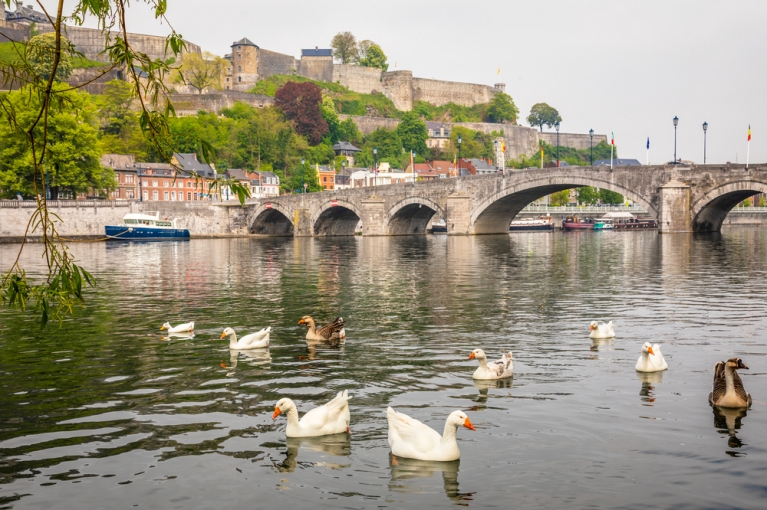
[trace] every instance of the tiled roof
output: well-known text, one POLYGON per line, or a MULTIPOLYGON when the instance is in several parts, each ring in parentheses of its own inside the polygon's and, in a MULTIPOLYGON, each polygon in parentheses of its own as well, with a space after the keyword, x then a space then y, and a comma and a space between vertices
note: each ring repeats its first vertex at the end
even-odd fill
POLYGON ((133 155, 115 154, 104 154, 101 158, 101 164, 110 168, 115 169, 126 169, 133 168, 135 163, 134 157, 133 155))
POLYGON ((232 44, 232 47, 237 46, 252 46, 258 48, 260 48, 254 43, 246 38, 242 38, 241 40, 237 41, 232 44))
POLYGON ((199 161, 194 153, 175 153, 174 156, 183 170, 190 172, 196 172, 200 177, 209 178, 217 178, 217 173, 211 166, 206 163, 199 161))
POLYGON ((306 56, 309 57, 332 57, 332 49, 322 49, 317 48, 313 49, 302 49, 302 57, 306 56))
POLYGON ((346 141, 339 141, 338 143, 333 146, 333 150, 336 151, 351 151, 358 152, 361 150, 350 143, 346 141))

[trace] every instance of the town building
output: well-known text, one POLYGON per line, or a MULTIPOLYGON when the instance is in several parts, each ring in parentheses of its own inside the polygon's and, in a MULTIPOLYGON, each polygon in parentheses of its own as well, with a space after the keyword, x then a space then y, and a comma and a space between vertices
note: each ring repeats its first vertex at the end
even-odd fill
MULTIPOLYGON (((272 172, 266 171, 249 171, 242 169, 230 169, 225 173, 230 178, 248 184, 251 198, 263 198, 280 196, 280 181, 278 176, 272 172)), ((235 193, 229 190, 228 186, 224 185, 221 192, 223 200, 231 200, 238 199, 235 193)))
POLYGON ((338 156, 345 156, 348 162, 347 165, 349 167, 354 167, 354 160, 356 153, 360 152, 361 150, 350 143, 346 141, 340 141, 332 147, 337 157, 338 156))
POLYGON ((345 189, 349 189, 352 187, 351 180, 351 175, 355 172, 363 170, 364 172, 365 168, 349 168, 343 167, 335 176, 335 189, 338 190, 345 189))
POLYGON ((398 169, 391 169, 388 163, 385 162, 380 164, 378 172, 366 169, 363 169, 353 172, 351 176, 351 187, 356 188, 394 184, 409 183, 413 183, 413 173, 398 169))
POLYGON ((335 170, 327 165, 318 166, 316 167, 318 172, 319 184, 322 186, 323 190, 335 190, 335 180, 336 174, 335 170))
POLYGON ((461 169, 467 168, 471 175, 480 175, 493 174, 498 172, 498 167, 493 166, 491 162, 484 159, 476 158, 468 158, 461 161, 466 163, 465 165, 461 165, 461 169))
POLYGON ((116 185, 116 189, 109 194, 111 200, 130 200, 137 199, 139 195, 137 191, 138 181, 137 171, 133 155, 111 154, 104 154, 101 158, 101 165, 110 168, 115 172, 116 185))
POLYGON ((435 148, 444 149, 450 147, 450 128, 448 124, 435 122, 426 122, 427 132, 429 137, 426 141, 427 146, 430 148, 435 148))

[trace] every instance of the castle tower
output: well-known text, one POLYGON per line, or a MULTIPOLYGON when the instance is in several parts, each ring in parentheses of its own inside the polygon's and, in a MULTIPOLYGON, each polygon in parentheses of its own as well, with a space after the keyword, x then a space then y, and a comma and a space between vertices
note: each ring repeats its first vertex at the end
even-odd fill
POLYGON ((253 87, 258 80, 258 68, 259 52, 260 48, 248 39, 244 38, 232 44, 231 63, 231 72, 226 73, 231 83, 224 83, 225 89, 230 88, 233 90, 246 91, 253 87))
POLYGON ((501 92, 505 92, 505 88, 506 84, 504 83, 495 83, 493 87, 501 92))

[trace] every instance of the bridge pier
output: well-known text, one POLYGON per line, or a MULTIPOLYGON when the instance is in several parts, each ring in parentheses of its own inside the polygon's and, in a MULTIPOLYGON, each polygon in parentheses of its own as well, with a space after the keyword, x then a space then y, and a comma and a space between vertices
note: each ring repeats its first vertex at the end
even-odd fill
POLYGON ((467 235, 471 234, 471 197, 468 195, 457 193, 447 196, 446 216, 445 220, 447 225, 447 231, 448 235, 467 235))
POLYGON ((361 201, 362 223, 364 236, 380 236, 387 235, 385 227, 386 212, 385 201, 380 198, 368 198, 361 201))
POLYGON ((295 209, 293 213, 294 237, 314 236, 312 221, 311 223, 311 215, 309 209, 295 209))
POLYGON ((671 180, 658 189, 659 205, 660 203, 659 211, 658 228, 659 233, 673 233, 692 232, 691 209, 691 188, 687 184, 675 180, 671 180))

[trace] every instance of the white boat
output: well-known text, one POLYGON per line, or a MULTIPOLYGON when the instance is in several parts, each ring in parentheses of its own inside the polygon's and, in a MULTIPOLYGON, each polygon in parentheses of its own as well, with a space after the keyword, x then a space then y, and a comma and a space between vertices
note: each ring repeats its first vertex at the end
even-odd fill
POLYGON ((509 232, 524 231, 553 231, 553 224, 550 216, 542 216, 536 219, 535 218, 515 220, 512 221, 509 228, 509 232))
POLYGON ((123 225, 109 225, 105 226, 106 238, 116 240, 182 240, 191 238, 188 229, 179 229, 177 226, 177 219, 170 220, 167 218, 160 219, 159 211, 148 211, 145 213, 130 213, 125 215, 123 219, 123 225))

